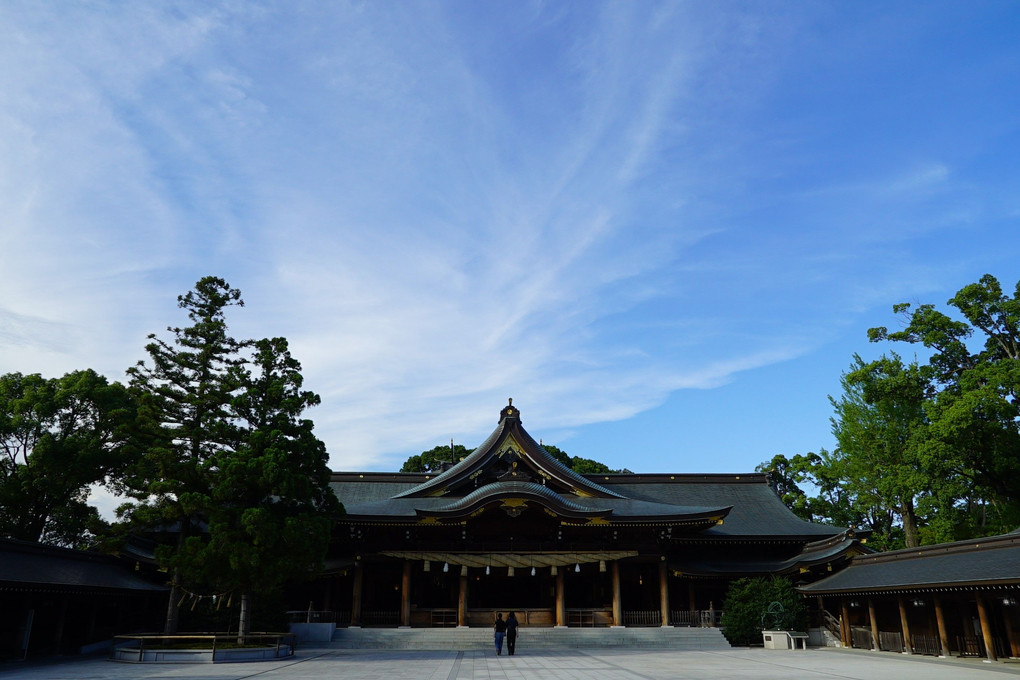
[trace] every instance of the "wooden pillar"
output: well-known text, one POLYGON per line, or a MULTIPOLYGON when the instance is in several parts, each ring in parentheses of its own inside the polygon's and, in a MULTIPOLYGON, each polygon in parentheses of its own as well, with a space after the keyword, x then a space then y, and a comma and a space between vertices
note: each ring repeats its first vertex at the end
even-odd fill
POLYGON ((354 566, 353 585, 352 596, 351 627, 361 627, 362 607, 363 571, 362 563, 359 560, 354 566))
POLYGON ((949 657, 950 653, 949 640, 948 635, 941 598, 935 595, 934 600, 934 606, 942 656, 949 657))
POLYGON ((694 618, 694 613, 696 610, 696 592, 694 582, 693 580, 688 580, 688 588, 689 610, 691 614, 691 626, 695 625, 694 618))
POLYGON ((555 606, 556 626, 563 627, 567 625, 565 609, 565 580, 564 573, 567 567, 563 565, 557 569, 556 584, 555 606))
POLYGON ((876 651, 880 650, 879 633, 875 607, 873 598, 868 597, 868 604, 869 618, 873 641, 872 648, 876 651))
POLYGON ((1012 658, 1020 657, 1020 642, 1015 637, 1011 618, 1011 613, 1008 608, 1003 611, 1003 618, 1007 640, 1010 650, 1010 654, 1012 658))
MULTIPOLYGON (((57 654, 60 654, 63 640, 63 635, 65 624, 68 605, 68 599, 65 595, 60 601, 57 621, 54 632, 53 646, 57 654)), ((122 631, 115 631, 116 634, 122 631)))
POLYGON ((86 625, 86 643, 89 644, 95 641, 95 634, 99 605, 99 596, 94 596, 90 605, 88 621, 86 625))
POLYGON ((976 593, 976 598, 982 634, 986 650, 986 656, 991 661, 996 661, 996 657, 994 649, 994 643, 987 605, 984 596, 980 593, 976 593))
POLYGON ((323 604, 322 611, 332 611, 332 599, 333 591, 336 581, 336 576, 331 576, 324 579, 323 600, 323 604))
POLYGON ((660 601, 661 627, 668 627, 670 623, 668 584, 668 572, 667 565, 664 559, 659 561, 659 581, 660 601))
POLYGON ((462 568, 459 580, 458 613, 458 626, 463 627, 467 626, 467 611, 468 589, 468 576, 462 568))
POLYGON ((410 627, 410 602, 411 580, 411 572, 412 564, 410 560, 405 560, 403 564, 403 569, 401 585, 401 618, 400 625, 403 627, 410 627))
POLYGON ((851 642, 849 616, 849 612, 847 603, 845 599, 841 599, 841 608, 840 631, 841 643, 843 647, 848 648, 852 647, 851 642))
POLYGON ((897 596, 897 600, 899 609, 904 649, 906 653, 911 654, 912 650, 909 625, 905 600, 904 600, 903 596, 897 596))
POLYGON ((619 627, 623 627, 621 586, 620 581, 619 562, 615 560, 612 563, 611 571, 612 591, 613 625, 619 627))

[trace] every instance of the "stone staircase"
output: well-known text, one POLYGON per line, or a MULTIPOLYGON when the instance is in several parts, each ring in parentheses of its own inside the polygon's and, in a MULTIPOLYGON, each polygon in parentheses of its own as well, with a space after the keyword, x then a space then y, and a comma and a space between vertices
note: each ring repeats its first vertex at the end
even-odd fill
MULTIPOLYGON (((522 650, 530 648, 631 648, 689 650, 711 650, 730 649, 729 644, 718 628, 673 627, 657 628, 562 628, 532 627, 520 629, 518 643, 522 650)), ((341 628, 334 631, 331 646, 344 649, 472 650, 493 648, 493 631, 485 628, 341 628)))

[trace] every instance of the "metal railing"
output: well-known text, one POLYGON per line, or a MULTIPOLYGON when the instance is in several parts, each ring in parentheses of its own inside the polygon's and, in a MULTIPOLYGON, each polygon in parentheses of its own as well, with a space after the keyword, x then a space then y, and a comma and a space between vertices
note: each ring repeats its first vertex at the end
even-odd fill
POLYGON ((336 612, 332 611, 312 610, 295 610, 286 612, 289 623, 336 623, 336 612))
POLYGON ((671 610, 670 615, 670 625, 677 626, 704 627, 717 627, 721 624, 722 614, 722 610, 710 609, 712 610, 671 610))
POLYGON ((626 610, 622 612, 623 624, 626 626, 636 627, 645 626, 661 626, 662 622, 662 613, 658 610, 634 610, 628 611, 626 610))

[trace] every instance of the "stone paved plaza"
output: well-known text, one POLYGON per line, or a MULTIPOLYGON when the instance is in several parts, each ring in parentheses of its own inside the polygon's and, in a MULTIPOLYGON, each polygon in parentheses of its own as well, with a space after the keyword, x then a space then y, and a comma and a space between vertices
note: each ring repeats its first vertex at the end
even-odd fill
POLYGON ((1020 662, 983 663, 979 660, 938 659, 832 649, 815 649, 804 652, 739 649, 720 651, 535 650, 521 649, 516 657, 496 656, 491 652, 342 650, 305 648, 292 659, 271 662, 188 665, 147 665, 127 664, 96 659, 0 664, 0 678, 6 680, 178 679, 201 680, 525 680, 663 680, 676 678, 706 680, 953 680, 977 678, 990 680, 1020 676, 1020 662))

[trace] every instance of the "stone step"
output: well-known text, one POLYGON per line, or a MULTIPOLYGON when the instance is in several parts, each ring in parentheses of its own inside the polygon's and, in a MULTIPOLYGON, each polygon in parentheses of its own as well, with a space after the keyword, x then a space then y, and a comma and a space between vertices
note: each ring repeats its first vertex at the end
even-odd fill
MULTIPOLYGON (((519 633, 519 643, 522 647, 543 648, 575 648, 618 647, 660 649, 705 650, 727 649, 731 647, 718 628, 689 628, 675 627, 653 628, 522 628, 519 633)), ((466 650, 491 648, 493 644, 493 633, 491 629, 475 628, 342 628, 335 631, 331 645, 345 649, 439 649, 466 650)))

